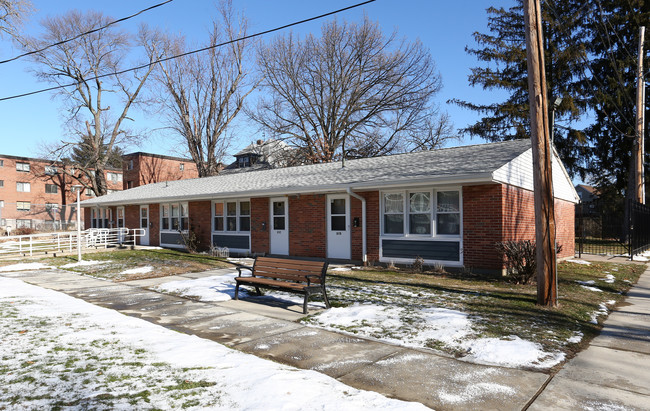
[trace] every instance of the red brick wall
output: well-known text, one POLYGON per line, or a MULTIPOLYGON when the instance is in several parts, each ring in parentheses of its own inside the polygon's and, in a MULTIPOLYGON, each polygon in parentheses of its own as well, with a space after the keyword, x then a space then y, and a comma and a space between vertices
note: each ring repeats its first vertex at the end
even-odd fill
MULTIPOLYGON (((380 218, 379 201, 379 191, 372 192, 363 192, 357 193, 366 199, 367 229, 367 252, 369 261, 375 261, 379 259, 379 222, 380 218)), ((359 218, 359 227, 352 227, 352 260, 362 260, 362 202, 351 196, 351 214, 352 222, 355 218, 359 218)))
POLYGON ((575 204, 567 201, 556 199, 555 204, 556 226, 556 240, 557 244, 562 246, 562 250, 558 257, 562 258, 573 257, 575 254, 575 204))
MULTIPOLYGON (((139 205, 126 205, 125 208, 125 226, 130 229, 135 229, 140 228, 140 221, 139 217, 140 207, 139 205)), ((88 209, 88 215, 90 215, 90 211, 88 209)), ((139 239, 136 244, 140 244, 139 239)))
POLYGON ((199 241, 199 250, 206 250, 210 248, 211 244, 211 220, 212 218, 211 201, 203 201, 199 202, 188 202, 189 221, 190 227, 195 233, 199 241))
POLYGON ((326 196, 321 194, 317 195, 311 195, 289 196, 289 254, 294 256, 326 258, 326 196))
POLYGON ((177 159, 168 157, 138 153, 138 154, 124 156, 123 163, 123 188, 127 190, 129 181, 132 182, 132 188, 142 185, 165 181, 198 178, 198 172, 195 163, 190 160, 184 159, 177 159), (128 167, 131 160, 133 161, 133 169, 129 170, 128 167), (179 169, 181 164, 183 164, 183 170, 179 169))
POLYGON ((502 203, 503 205, 503 237, 503 241, 511 240, 515 241, 526 240, 535 240, 535 225, 534 196, 533 192, 510 186, 500 186, 503 193, 502 203))
POLYGON ((502 268, 502 262, 496 252, 494 244, 502 238, 502 186, 495 184, 494 185, 466 186, 462 188, 463 206, 463 249, 464 265, 471 268, 494 269, 502 268))
POLYGON ((251 198, 251 253, 269 253, 269 231, 270 225, 269 218, 270 214, 268 198, 251 198))

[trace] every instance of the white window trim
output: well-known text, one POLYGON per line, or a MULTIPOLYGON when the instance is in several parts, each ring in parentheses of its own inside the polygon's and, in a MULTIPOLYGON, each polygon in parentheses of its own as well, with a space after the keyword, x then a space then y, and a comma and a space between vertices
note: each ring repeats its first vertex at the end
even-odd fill
POLYGON ((213 200, 211 203, 211 221, 212 233, 216 234, 239 235, 250 235, 250 230, 246 231, 242 231, 240 225, 240 217, 249 217, 249 226, 252 225, 251 214, 252 207, 250 205, 250 199, 243 198, 241 199, 213 200), (214 222, 215 218, 215 204, 222 202, 224 214, 223 230, 216 230, 214 222), (228 217, 235 217, 237 229, 236 231, 230 231, 226 230, 228 217), (236 216, 228 216, 226 203, 230 203, 234 202, 237 204, 236 209, 236 216), (247 202, 249 203, 249 212, 248 216, 241 214, 241 208, 240 203, 247 202))
POLYGON ((464 255, 463 248, 463 198, 462 187, 455 186, 451 187, 437 187, 429 188, 423 187, 419 188, 415 187, 402 190, 392 190, 380 191, 380 218, 379 253, 381 262, 392 262, 400 264, 412 264, 414 259, 408 258, 383 257, 383 249, 382 245, 384 239, 397 240, 422 241, 458 241, 460 255, 459 261, 434 260, 424 260, 426 264, 430 264, 441 263, 450 266, 463 266, 464 255), (459 234, 437 234, 437 191, 457 191, 459 194, 459 209, 460 227, 459 234), (417 192, 431 192, 431 208, 430 212, 431 234, 409 234, 409 217, 410 213, 409 200, 409 194, 417 192), (403 198, 403 210, 404 219, 403 223, 404 227, 403 234, 384 234, 384 194, 392 194, 397 193, 402 194, 403 198))
POLYGON ((160 221, 160 232, 169 233, 178 233, 179 230, 172 228, 172 222, 171 205, 177 205, 179 209, 179 215, 178 217, 180 226, 182 217, 187 218, 187 229, 181 231, 185 232, 189 232, 189 206, 188 202, 171 202, 169 203, 160 203, 159 207, 160 221), (163 229, 163 215, 162 208, 167 205, 169 211, 167 216, 168 222, 168 229, 163 229), (183 206, 185 206, 185 210, 187 210, 187 215, 183 216, 182 213, 183 206))
POLYGON ((19 192, 31 192, 31 183, 27 182, 16 182, 16 191, 19 192), (22 185, 22 189, 19 189, 19 185, 22 185))

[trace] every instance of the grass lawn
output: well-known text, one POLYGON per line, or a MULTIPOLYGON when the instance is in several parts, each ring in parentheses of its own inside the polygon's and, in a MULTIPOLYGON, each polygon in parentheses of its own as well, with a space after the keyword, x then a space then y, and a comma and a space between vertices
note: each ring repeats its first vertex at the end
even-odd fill
MULTIPOLYGON (((385 305, 404 308, 401 315, 403 329, 383 329, 375 327, 369 335, 380 339, 392 335, 401 334, 401 338, 406 339, 417 330, 422 310, 428 307, 442 307, 470 314, 476 338, 506 338, 514 336, 541 344, 546 351, 562 351, 569 357, 584 348, 599 331, 608 311, 624 298, 624 294, 645 270, 645 265, 605 263, 593 263, 589 265, 564 262, 558 265, 559 308, 552 309, 536 306, 536 285, 518 285, 510 283, 503 279, 483 279, 457 275, 423 274, 396 271, 360 270, 330 272, 328 279, 328 293, 334 306, 349 306, 357 303, 385 305)), ((455 345, 446 344, 433 339, 425 345, 461 357, 466 354, 455 345)), ((367 324, 359 323, 355 325, 333 326, 344 331, 366 333, 367 324)), ((316 325, 319 321, 317 315, 312 320, 316 325)))
MULTIPOLYGON (((181 251, 166 249, 155 249, 151 250, 117 250, 105 252, 87 253, 83 255, 83 261, 97 261, 101 263, 93 265, 86 265, 62 268, 68 270, 99 278, 121 281, 176 275, 191 272, 197 272, 220 268, 235 267, 224 259, 216 258, 202 254, 191 254, 181 251), (151 272, 138 272, 138 268, 142 269, 147 267, 152 267, 151 272), (136 272, 123 274, 128 270, 135 270, 136 272)), ((68 264, 72 264, 77 262, 76 256, 62 256, 64 257, 45 258, 38 261, 48 265, 61 268, 68 264)))

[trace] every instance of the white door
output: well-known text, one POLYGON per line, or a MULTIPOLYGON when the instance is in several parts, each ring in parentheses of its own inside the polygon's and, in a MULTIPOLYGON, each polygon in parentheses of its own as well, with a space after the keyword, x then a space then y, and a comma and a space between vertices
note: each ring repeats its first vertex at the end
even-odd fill
POLYGON ((272 254, 289 255, 289 236, 288 203, 287 198, 273 198, 270 203, 270 253, 272 254))
POLYGON ((140 228, 144 230, 144 235, 140 239, 140 245, 149 245, 149 205, 140 205, 140 228))
POLYGON ((327 214, 328 225, 327 238, 327 257, 339 259, 351 259, 350 214, 350 205, 349 196, 345 195, 328 195, 327 214))
POLYGON ((125 241, 125 220, 124 211, 125 213, 124 207, 117 207, 117 228, 119 229, 118 234, 118 243, 121 244, 125 241))

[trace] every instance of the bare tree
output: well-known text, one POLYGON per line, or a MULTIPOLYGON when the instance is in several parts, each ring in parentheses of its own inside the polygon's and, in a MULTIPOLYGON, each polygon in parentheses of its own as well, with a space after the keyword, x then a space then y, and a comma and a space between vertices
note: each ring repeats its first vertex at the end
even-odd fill
POLYGON ((433 109, 425 120, 423 128, 414 132, 410 133, 406 140, 406 151, 416 151, 431 150, 443 147, 447 143, 454 140, 460 140, 459 134, 455 132, 453 124, 447 112, 440 112, 439 109, 433 109))
POLYGON ((430 108, 431 98, 441 89, 441 80, 430 54, 418 40, 411 43, 397 37, 397 32, 385 37, 379 26, 366 18, 360 24, 334 21, 324 24, 320 38, 310 35, 302 39, 293 35, 278 37, 269 44, 259 47, 258 62, 267 98, 261 98, 256 110, 250 112, 251 117, 274 136, 284 139, 304 152, 309 162, 329 162, 342 157, 375 156, 394 151, 402 145, 405 137, 426 128, 426 114, 430 108))
POLYGON ((16 39, 20 39, 17 29, 22 23, 27 15, 33 11, 33 4, 28 0, 0 0, 0 36, 7 35, 12 38, 16 39))
MULTIPOLYGON (((163 108, 168 120, 170 128, 185 142, 188 153, 195 163, 200 177, 216 175, 220 169, 220 164, 232 139, 232 135, 229 131, 233 121, 243 108, 244 100, 256 88, 245 68, 245 54, 249 46, 249 41, 231 41, 246 35, 247 21, 243 15, 235 15, 230 0, 219 3, 220 21, 213 23, 209 41, 209 49, 200 53, 195 53, 161 62, 154 76, 159 86, 158 101, 163 108), (215 47, 223 42, 231 42, 223 46, 215 47)), ((168 35, 154 32, 149 34, 149 46, 150 54, 162 49, 166 57, 176 56, 186 53, 188 49, 184 37, 168 35)))
MULTIPOLYGON (((113 27, 108 28, 50 48, 31 55, 38 65, 33 71, 39 79, 58 86, 75 85, 68 87, 62 87, 57 90, 57 96, 62 98, 66 111, 66 123, 70 131, 70 138, 62 140, 51 149, 51 155, 57 158, 72 158, 75 170, 74 177, 84 185, 88 184, 97 195, 107 194, 105 169, 117 147, 128 145, 138 137, 124 125, 125 120, 130 120, 128 112, 137 101, 147 78, 153 69, 154 55, 145 69, 122 73, 133 47, 132 36, 113 27), (85 152, 83 158, 74 155, 85 152)), ((24 38, 25 48, 31 52, 106 24, 112 20, 101 13, 92 11, 88 12, 71 11, 64 15, 45 19, 42 23, 44 34, 38 38, 24 38)))

